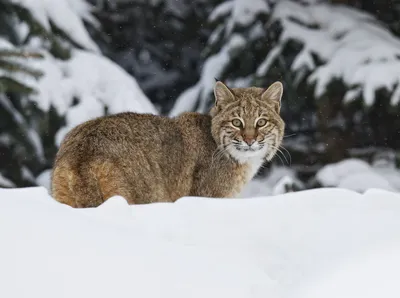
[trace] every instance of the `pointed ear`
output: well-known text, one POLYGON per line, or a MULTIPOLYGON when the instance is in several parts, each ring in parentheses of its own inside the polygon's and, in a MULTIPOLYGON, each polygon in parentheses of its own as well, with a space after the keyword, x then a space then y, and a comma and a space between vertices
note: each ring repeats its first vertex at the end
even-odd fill
POLYGON ((221 81, 217 81, 214 88, 215 101, 215 105, 217 106, 225 103, 234 100, 234 96, 230 89, 223 83, 221 81))
POLYGON ((279 114, 281 104, 281 100, 283 93, 283 85, 281 82, 277 81, 278 82, 273 83, 267 90, 262 93, 261 98, 263 101, 267 101, 272 102, 276 105, 276 110, 279 114))

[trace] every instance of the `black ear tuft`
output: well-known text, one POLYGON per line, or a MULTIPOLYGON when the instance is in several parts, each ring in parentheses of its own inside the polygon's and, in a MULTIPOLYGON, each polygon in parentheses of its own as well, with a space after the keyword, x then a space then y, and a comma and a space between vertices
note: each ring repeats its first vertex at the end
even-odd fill
POLYGON ((221 81, 219 79, 215 78, 214 78, 216 82, 221 81))

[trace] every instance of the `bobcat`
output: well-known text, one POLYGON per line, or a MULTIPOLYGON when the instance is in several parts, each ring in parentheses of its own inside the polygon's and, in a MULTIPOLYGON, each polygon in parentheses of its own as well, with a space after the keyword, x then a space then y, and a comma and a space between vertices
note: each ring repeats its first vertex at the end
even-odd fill
POLYGON ((264 162, 272 159, 282 142, 285 125, 279 114, 283 87, 280 82, 275 82, 267 90, 255 87, 245 88, 230 88, 218 80, 214 86, 215 103, 208 115, 191 112, 184 113, 175 118, 128 112, 101 117, 81 124, 69 132, 63 141, 57 154, 52 174, 52 196, 58 201, 76 208, 95 207, 114 195, 121 195, 131 204, 140 204, 156 202, 173 202, 183 196, 199 196, 220 198, 233 197, 240 193, 244 185, 252 179, 264 162))

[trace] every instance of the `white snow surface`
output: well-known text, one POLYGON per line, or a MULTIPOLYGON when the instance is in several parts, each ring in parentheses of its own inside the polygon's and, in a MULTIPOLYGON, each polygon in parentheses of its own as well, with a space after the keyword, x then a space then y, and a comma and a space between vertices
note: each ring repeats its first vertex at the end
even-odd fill
POLYGON ((72 40, 82 47, 91 51, 100 52, 99 48, 89 35, 86 29, 83 20, 97 27, 97 22, 91 13, 91 6, 84 0, 11 0, 12 3, 17 4, 29 10, 35 19, 42 27, 48 31, 51 31, 51 22, 70 37, 72 40))
POLYGON ((272 298, 355 297, 400 297, 400 285, 397 278, 400 273, 400 195, 372 188, 363 194, 341 189, 318 189, 275 196, 241 199, 181 198, 176 202, 129 206, 122 197, 113 197, 98 208, 74 209, 53 200, 43 187, 20 189, 0 189, 0 281, 0 297, 14 298, 113 297, 140 297, 144 298, 175 297, 224 297, 239 298, 268 297, 272 298))

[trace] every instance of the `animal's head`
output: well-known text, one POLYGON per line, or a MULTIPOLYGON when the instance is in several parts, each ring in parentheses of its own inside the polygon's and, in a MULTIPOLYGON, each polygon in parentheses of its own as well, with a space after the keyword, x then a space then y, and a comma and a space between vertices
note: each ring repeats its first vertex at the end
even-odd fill
POLYGON ((214 86, 215 104, 211 110, 212 122, 212 134, 216 142, 220 149, 225 151, 238 161, 242 163, 247 161, 252 158, 263 158, 270 160, 273 158, 282 142, 285 126, 284 122, 280 116, 280 104, 283 92, 283 86, 281 82, 276 82, 266 89, 253 87, 245 88, 230 88, 218 80, 214 86))

